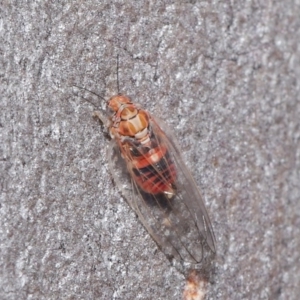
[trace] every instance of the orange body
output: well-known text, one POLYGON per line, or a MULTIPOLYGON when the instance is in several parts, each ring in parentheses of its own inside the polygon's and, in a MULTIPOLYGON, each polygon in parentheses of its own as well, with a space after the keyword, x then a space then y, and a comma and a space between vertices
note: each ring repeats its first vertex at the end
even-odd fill
POLYGON ((116 139, 123 157, 126 161, 128 170, 141 190, 147 193, 154 194, 164 193, 171 197, 174 193, 174 184, 176 177, 176 172, 175 167, 170 158, 167 147, 160 138, 158 132, 153 132, 151 125, 151 117, 148 112, 139 108, 131 102, 129 98, 123 95, 118 95, 111 98, 108 102, 109 108, 113 110, 114 114, 111 118, 110 135, 116 139))

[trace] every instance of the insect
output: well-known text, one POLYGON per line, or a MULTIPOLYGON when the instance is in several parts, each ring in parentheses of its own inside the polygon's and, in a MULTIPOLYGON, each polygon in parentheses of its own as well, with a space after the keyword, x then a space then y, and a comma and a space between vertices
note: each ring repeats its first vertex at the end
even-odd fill
POLYGON ((200 193, 193 178, 187 168, 181 155, 176 139, 166 126, 156 120, 148 111, 133 103, 128 96, 119 93, 107 100, 107 106, 111 112, 111 116, 107 118, 99 111, 95 112, 95 116, 99 118, 103 124, 107 126, 109 133, 112 138, 108 153, 110 171, 116 184, 144 226, 167 257, 187 266, 192 269, 202 263, 205 249, 209 249, 212 253, 216 252, 214 233, 200 193))

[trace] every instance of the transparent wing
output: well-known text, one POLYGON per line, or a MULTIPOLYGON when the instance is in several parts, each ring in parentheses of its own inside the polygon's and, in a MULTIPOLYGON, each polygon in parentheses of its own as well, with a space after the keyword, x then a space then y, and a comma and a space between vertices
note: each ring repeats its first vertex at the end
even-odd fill
MULTIPOLYGON (((162 194, 155 195, 145 192, 139 188, 133 178, 132 170, 130 160, 123 160, 118 144, 112 144, 108 153, 110 169, 115 182, 131 207, 136 213, 147 230, 165 254, 170 258, 174 257, 175 259, 189 263, 196 264, 200 263, 202 260, 204 248, 208 246, 215 253, 215 240, 213 232, 202 198, 192 177, 186 167, 181 157, 176 141, 174 137, 168 138, 155 121, 151 121, 151 126, 153 133, 151 139, 156 139, 156 144, 166 147, 176 170, 175 195, 171 199, 168 195, 162 194)), ((168 181, 164 174, 158 170, 155 170, 156 166, 152 166, 156 175, 160 181, 168 181)))
POLYGON ((177 139, 163 121, 159 120, 159 126, 156 120, 152 119, 152 124, 154 131, 163 136, 177 169, 178 175, 177 181, 178 191, 178 199, 185 203, 186 207, 193 213, 194 220, 197 225, 199 232, 210 248, 215 254, 216 250, 216 243, 215 238, 209 217, 206 209, 200 192, 190 172, 186 166, 183 160, 177 139))

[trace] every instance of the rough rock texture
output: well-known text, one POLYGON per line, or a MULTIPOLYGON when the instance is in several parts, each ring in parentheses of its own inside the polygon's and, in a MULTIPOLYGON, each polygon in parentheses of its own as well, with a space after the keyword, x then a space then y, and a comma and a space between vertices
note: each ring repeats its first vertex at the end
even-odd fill
MULTIPOLYGON (((300 1, 99 1, 84 1, 2 1, 0 8, 0 87, 1 91, 0 142, 0 299, 181 299, 184 277, 172 266, 150 237, 113 184, 108 169, 106 155, 107 140, 101 127, 92 117, 93 106, 75 93, 72 84, 83 86, 106 98, 117 93, 116 56, 120 57, 119 78, 120 90, 171 125, 180 142, 184 156, 204 196, 217 239, 218 253, 208 299, 299 299, 300 291, 300 95, 300 1)), ((104 101, 91 94, 89 99, 101 106, 104 101)))

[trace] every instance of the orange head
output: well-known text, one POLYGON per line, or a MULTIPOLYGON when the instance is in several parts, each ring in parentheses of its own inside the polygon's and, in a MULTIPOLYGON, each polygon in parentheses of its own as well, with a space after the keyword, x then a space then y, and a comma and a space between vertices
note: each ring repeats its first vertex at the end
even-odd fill
POLYGON ((117 112, 122 105, 126 104, 130 104, 131 102, 130 98, 124 95, 118 95, 111 97, 108 101, 108 107, 114 111, 115 112, 117 112))

